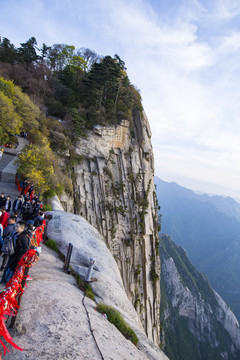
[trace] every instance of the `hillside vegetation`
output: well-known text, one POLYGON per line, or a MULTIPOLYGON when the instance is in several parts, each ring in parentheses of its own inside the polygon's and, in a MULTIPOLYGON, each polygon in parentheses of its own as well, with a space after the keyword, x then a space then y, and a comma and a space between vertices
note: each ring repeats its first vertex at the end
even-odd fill
POLYGON ((129 80, 124 63, 118 55, 101 57, 91 50, 84 48, 77 50, 73 45, 61 44, 55 44, 51 46, 44 44, 38 49, 36 39, 32 37, 17 49, 7 38, 3 38, 0 45, 0 145, 12 140, 12 135, 23 131, 27 132, 30 145, 25 148, 18 161, 18 173, 34 183, 35 188, 43 192, 51 189, 58 193, 63 191, 72 192, 72 186, 69 180, 72 166, 81 161, 81 156, 77 155, 74 147, 80 136, 86 136, 86 132, 97 124, 118 124, 123 119, 131 119, 133 111, 142 111, 141 97, 129 80), (56 156, 65 158, 65 164, 64 169, 59 167, 59 162, 56 156))

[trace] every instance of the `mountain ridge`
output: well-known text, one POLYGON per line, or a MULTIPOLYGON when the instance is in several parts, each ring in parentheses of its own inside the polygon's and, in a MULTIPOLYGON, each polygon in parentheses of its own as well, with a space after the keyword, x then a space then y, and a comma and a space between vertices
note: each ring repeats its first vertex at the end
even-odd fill
POLYGON ((171 360, 200 360, 204 359, 215 360, 228 360, 239 359, 240 353, 240 332, 239 323, 229 307, 215 291, 211 287, 206 277, 198 272, 191 263, 182 247, 176 245, 167 234, 160 236, 160 246, 161 268, 162 272, 161 281, 161 309, 162 339, 164 350, 171 360))
POLYGON ((199 195, 188 189, 182 187, 176 184, 167 183, 155 177, 155 182, 157 186, 156 191, 161 204, 162 224, 162 232, 170 235, 172 239, 179 245, 183 246, 194 266, 202 273, 206 273, 213 287, 232 308, 238 319, 240 319, 240 282, 237 275, 240 270, 240 219, 239 214, 240 208, 240 204, 230 197, 225 198, 220 196, 199 195))

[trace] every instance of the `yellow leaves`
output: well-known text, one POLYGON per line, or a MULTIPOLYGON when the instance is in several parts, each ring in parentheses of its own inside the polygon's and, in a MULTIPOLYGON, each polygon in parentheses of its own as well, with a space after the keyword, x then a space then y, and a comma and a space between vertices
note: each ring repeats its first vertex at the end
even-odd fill
POLYGON ((9 133, 13 133, 13 134, 19 131, 19 126, 20 128, 21 122, 19 117, 16 113, 12 102, 1 90, 0 93, 0 122, 4 132, 9 133))
POLYGON ((30 182, 34 183, 35 188, 40 191, 45 191, 51 188, 58 186, 61 182, 61 178, 55 176, 55 169, 58 165, 57 161, 47 141, 44 141, 42 146, 32 144, 25 147, 19 156, 17 161, 18 169, 18 173, 23 176, 27 178, 30 182))
POLYGON ((39 127, 37 119, 39 117, 40 111, 37 106, 35 106, 27 95, 23 93, 19 87, 14 85, 12 81, 10 81, 0 78, 0 119, 2 127, 4 132, 13 134, 19 132, 19 130, 30 132, 39 127))
POLYGON ((38 169, 30 169, 28 173, 28 180, 29 182, 34 184, 35 188, 36 188, 39 190, 44 188, 44 190, 48 190, 48 188, 46 185, 46 180, 44 176, 44 172, 42 170, 38 169))
POLYGON ((54 169, 53 166, 50 166, 49 170, 52 175, 54 173, 54 169))
MULTIPOLYGON (((12 81, 7 81, 0 77, 0 147, 8 138, 8 134, 12 134, 19 133, 22 129, 30 135, 30 139, 35 143, 25 147, 19 156, 16 162, 19 174, 28 179, 28 181, 34 184, 36 191, 45 191, 51 189, 60 191, 63 187, 64 176, 58 166, 58 162, 50 147, 49 141, 47 136, 49 136, 48 123, 53 120, 41 119, 45 116, 41 115, 38 107, 34 105, 28 96, 22 92, 20 88, 14 85, 12 81), (40 120, 45 126, 45 133, 40 132, 40 120)), ((72 49, 65 49, 71 53, 72 49)), ((81 59, 76 59, 76 61, 81 61, 81 59)))

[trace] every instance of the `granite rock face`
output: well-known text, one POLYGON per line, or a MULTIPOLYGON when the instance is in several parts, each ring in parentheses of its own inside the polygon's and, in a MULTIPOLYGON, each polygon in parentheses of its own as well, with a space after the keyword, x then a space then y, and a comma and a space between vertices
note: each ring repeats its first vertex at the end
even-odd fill
MULTIPOLYGON (((58 359, 63 360, 103 360, 151 360, 164 360, 168 359, 146 336, 142 330, 135 325, 138 330, 139 345, 135 346, 128 340, 102 315, 96 311, 96 303, 88 298, 76 285, 76 279, 62 271, 63 263, 55 252, 43 245, 39 260, 30 270, 30 274, 33 279, 25 290, 14 328, 9 330, 14 342, 25 350, 21 352, 8 344, 9 351, 3 359, 32 360, 53 360, 58 359)), ((84 231, 82 239, 87 241, 89 237, 83 238, 86 234, 84 231)), ((70 234, 68 233, 65 239, 67 244, 70 234)), ((58 213, 54 223, 59 222, 58 213)), ((99 280, 103 274, 101 265, 101 276, 97 276, 99 280)), ((56 232, 62 228, 54 228, 56 232)), ((132 307, 128 299, 128 307, 132 307)), ((60 233, 55 232, 56 236, 60 233)))
POLYGON ((131 119, 122 121, 120 125, 98 126, 87 133, 87 137, 80 140, 75 150, 84 159, 72 168, 72 178, 74 193, 73 201, 65 196, 60 197, 65 211, 73 212, 82 216, 99 231, 117 262, 127 296, 135 307, 148 337, 155 342, 159 344, 160 330, 159 312, 160 306, 160 288, 158 279, 160 275, 160 262, 158 254, 158 216, 156 206, 156 199, 154 183, 154 162, 151 141, 151 133, 146 115, 136 112, 131 119))
MULTIPOLYGON (((94 334, 97 328, 97 335, 99 339, 100 348, 104 350, 107 354, 106 359, 128 359, 128 358, 156 360, 168 360, 167 356, 155 345, 147 338, 137 312, 127 297, 118 267, 115 260, 106 245, 104 239, 94 227, 89 224, 90 223, 80 216, 65 212, 61 210, 49 212, 53 217, 48 224, 47 231, 48 237, 56 241, 58 247, 63 254, 67 254, 68 243, 71 242, 73 246, 71 261, 71 266, 76 273, 80 274, 82 279, 86 279, 90 258, 94 258, 95 261, 91 277, 94 281, 91 283, 95 296, 95 301, 110 305, 120 312, 128 324, 135 332, 139 340, 138 347, 133 350, 134 346, 130 345, 123 350, 125 340, 128 344, 130 342, 123 339, 122 335, 114 330, 114 338, 111 339, 111 328, 109 331, 105 326, 102 328, 94 324, 94 334), (105 345, 102 341, 108 339, 105 345), (107 345, 111 340, 111 346, 107 345)), ((54 209, 60 209, 61 207, 55 198, 53 205, 54 209)), ((83 331, 82 326, 77 330, 80 340, 83 336, 83 331)), ((68 294, 68 307, 71 307, 71 294, 66 290, 68 294)), ((94 317, 94 311, 91 311, 91 318, 97 320, 97 313, 94 317)), ((92 302, 92 307, 96 307, 96 303, 92 302)))

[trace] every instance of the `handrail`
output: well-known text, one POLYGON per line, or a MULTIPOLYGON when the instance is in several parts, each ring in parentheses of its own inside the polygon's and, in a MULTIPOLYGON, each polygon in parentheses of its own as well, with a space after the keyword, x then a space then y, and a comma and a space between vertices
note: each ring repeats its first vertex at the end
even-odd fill
MULTIPOLYGON (((22 282, 24 278, 25 267, 31 267, 33 263, 38 260, 37 251, 33 249, 29 249, 22 257, 12 277, 5 286, 5 290, 0 294, 0 335, 4 338, 6 342, 10 344, 15 348, 23 352, 23 349, 19 347, 13 342, 12 338, 9 333, 5 324, 6 316, 16 316, 19 308, 20 307, 16 299, 17 298, 22 296, 24 289, 22 286, 22 282)), ((2 345, 4 352, 4 357, 7 351, 10 352, 10 351, 6 346, 0 338, 0 344, 2 345)))
MULTIPOLYGON (((5 323, 8 317, 12 317, 11 322, 9 327, 12 327, 14 325, 20 304, 21 298, 24 292, 24 288, 29 268, 38 260, 37 250, 33 249, 29 249, 22 257, 13 275, 6 285, 4 291, 0 293, 0 336, 4 338, 6 342, 10 344, 15 348, 23 352, 23 349, 17 346, 13 341, 8 331, 5 323)), ((43 241, 44 229, 46 225, 46 221, 39 227, 37 227, 36 238, 38 245, 43 241)), ((10 352, 10 351, 2 341, 0 337, 0 344, 2 345, 5 357, 7 351, 10 352)), ((1 360, 1 353, 0 358, 1 360)))

